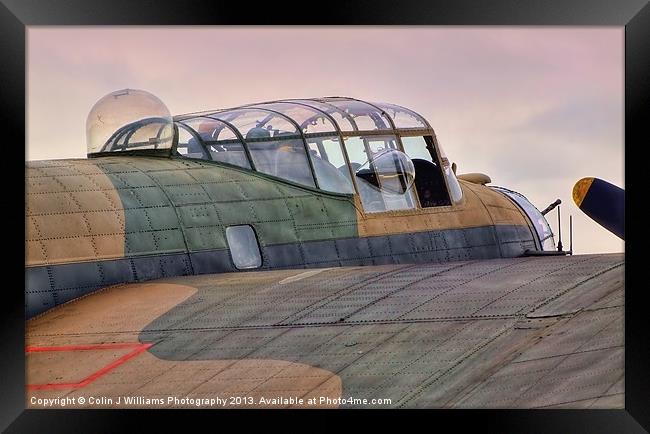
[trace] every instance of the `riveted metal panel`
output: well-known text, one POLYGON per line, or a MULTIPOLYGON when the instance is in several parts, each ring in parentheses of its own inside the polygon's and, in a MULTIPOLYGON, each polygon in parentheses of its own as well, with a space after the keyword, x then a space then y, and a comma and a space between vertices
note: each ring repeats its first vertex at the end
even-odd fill
POLYGON ((292 243, 292 244, 275 245, 263 247, 263 250, 268 261, 262 265, 265 268, 303 268, 305 265, 305 257, 302 251, 301 245, 292 243))
POLYGON ((211 251, 207 251, 201 252, 201 251, 190 253, 191 262, 195 273, 200 274, 223 272, 237 271, 231 262, 228 250, 213 250, 211 251))
MULTIPOLYGON (((203 278, 194 283, 200 292, 147 327, 168 332, 157 335, 166 345, 152 348, 157 357, 175 360, 253 359, 276 358, 312 365, 335 373, 342 379, 342 395, 392 399, 391 407, 531 407, 588 405, 611 393, 622 394, 622 310, 589 310, 553 318, 527 319, 526 314, 542 304, 575 291, 588 291, 587 283, 576 285, 552 270, 571 270, 596 285, 599 274, 621 273, 620 260, 612 257, 604 261, 597 256, 506 259, 462 263, 328 269, 302 277, 299 271, 269 274, 265 283, 250 272, 235 280, 224 277, 203 278), (480 306, 491 306, 540 280, 546 284, 537 288, 537 297, 512 298, 518 309, 506 307, 487 313, 480 306), (190 345, 186 335, 193 329, 201 330, 201 345, 193 347, 192 355, 183 349, 190 345), (430 308, 417 310, 418 318, 409 318, 408 312, 419 305, 430 308), (174 341, 182 348, 177 353, 174 341)), ((620 280, 610 280, 612 292, 620 291, 620 280)), ((278 387, 292 388, 278 379, 278 387)), ((623 405, 620 396, 614 405, 623 405)), ((146 328, 140 337, 147 338, 146 328)))

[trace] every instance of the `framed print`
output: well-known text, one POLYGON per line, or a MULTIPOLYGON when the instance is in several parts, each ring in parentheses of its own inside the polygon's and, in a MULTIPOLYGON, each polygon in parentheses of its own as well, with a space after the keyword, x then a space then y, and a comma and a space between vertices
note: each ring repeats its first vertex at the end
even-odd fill
POLYGON ((429 3, 363 2, 305 13, 227 3, 178 3, 3 2, 3 112, 8 131, 5 182, 11 195, 6 214, 15 235, 4 268, 25 277, 5 287, 3 429, 20 433, 45 425, 53 429, 128 430, 124 409, 166 418, 168 409, 193 409, 201 418, 263 409, 273 417, 298 409, 331 409, 336 416, 354 410, 423 410, 438 421, 508 432, 618 431, 641 432, 648 428, 647 321, 640 289, 625 284, 639 270, 638 213, 624 196, 637 191, 634 169, 626 170, 641 145, 639 135, 647 112, 648 6, 641 0, 615 5, 557 2, 429 3), (9 160, 24 143, 25 167, 9 160))

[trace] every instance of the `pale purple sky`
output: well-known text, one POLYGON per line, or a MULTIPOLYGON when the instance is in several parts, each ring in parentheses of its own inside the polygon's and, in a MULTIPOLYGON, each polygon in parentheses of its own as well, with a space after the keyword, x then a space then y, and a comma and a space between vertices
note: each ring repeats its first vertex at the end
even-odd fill
MULTIPOLYGON (((93 104, 107 93, 124 88, 144 89, 158 96, 174 114, 227 107, 273 99, 330 96, 350 96, 371 101, 392 102, 413 109, 428 118, 449 158, 458 164, 458 173, 483 172, 491 176, 494 183, 523 193, 541 210, 557 198, 562 198, 563 244, 568 248, 568 214, 574 215, 574 251, 580 253, 624 251, 624 243, 588 218, 572 204, 571 193, 574 182, 585 176, 597 176, 624 188, 623 96, 624 27, 107 27, 28 27, 27 160, 86 157, 85 119, 93 104)), ((556 232, 556 213, 547 217, 556 232)))

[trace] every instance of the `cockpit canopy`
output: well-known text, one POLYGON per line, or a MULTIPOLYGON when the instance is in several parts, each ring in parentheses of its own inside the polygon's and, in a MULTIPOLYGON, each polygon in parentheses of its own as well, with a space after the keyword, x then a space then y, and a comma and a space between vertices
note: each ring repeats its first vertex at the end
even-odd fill
POLYGON ((366 102, 352 98, 338 97, 306 99, 289 99, 175 116, 172 123, 164 106, 154 104, 150 96, 127 90, 110 94, 96 104, 88 118, 88 153, 90 157, 128 151, 164 153, 225 164, 259 172, 307 187, 343 194, 358 193, 366 212, 376 212, 415 208, 420 195, 420 207, 450 205, 461 200, 462 192, 447 160, 437 142, 432 128, 424 118, 409 109, 394 104, 366 102), (137 109, 131 111, 136 117, 129 123, 122 122, 126 115, 108 116, 119 98, 132 98, 137 109), (106 135, 103 121, 110 118, 113 132, 106 135))

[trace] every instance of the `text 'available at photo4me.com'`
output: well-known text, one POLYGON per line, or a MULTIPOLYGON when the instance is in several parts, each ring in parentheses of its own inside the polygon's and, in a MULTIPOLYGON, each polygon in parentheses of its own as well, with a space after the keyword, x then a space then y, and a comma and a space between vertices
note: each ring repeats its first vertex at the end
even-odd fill
POLYGON ((392 404, 392 399, 388 398, 382 399, 373 398, 343 397, 314 396, 306 397, 289 396, 261 397, 243 396, 211 397, 203 397, 199 398, 171 396, 163 397, 128 396, 107 397, 103 396, 83 396, 48 398, 39 398, 32 396, 29 400, 31 406, 39 408, 91 407, 120 407, 124 408, 168 407, 220 408, 253 406, 258 407, 316 406, 340 406, 344 405, 361 406, 383 406, 392 404))

